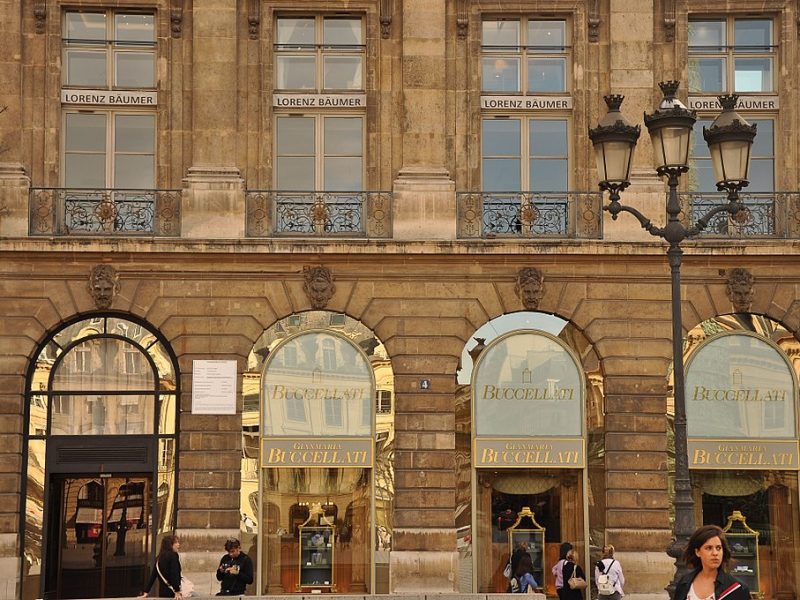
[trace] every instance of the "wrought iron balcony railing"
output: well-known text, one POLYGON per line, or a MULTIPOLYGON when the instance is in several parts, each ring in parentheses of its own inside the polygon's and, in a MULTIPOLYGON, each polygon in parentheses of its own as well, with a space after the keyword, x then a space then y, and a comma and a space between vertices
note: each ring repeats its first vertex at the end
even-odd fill
POLYGON ((255 237, 282 236, 300 236, 390 238, 392 234, 391 209, 392 192, 297 191, 249 190, 246 194, 247 213, 246 230, 248 236, 255 237))
POLYGON ((567 239, 598 239, 602 237, 602 195, 598 192, 457 192, 458 238, 544 238, 567 239))
MULTIPOLYGON (((734 218, 726 213, 720 213, 713 217, 704 231, 700 234, 699 238, 743 239, 762 238, 787 239, 800 237, 800 192, 774 192, 770 193, 740 193, 740 200, 745 206, 734 218)), ((686 223, 694 223, 715 206, 728 203, 726 193, 692 193, 680 194, 686 223)))
POLYGON ((87 189, 64 188, 31 188, 29 196, 29 232, 31 236, 76 235, 122 235, 179 236, 181 223, 181 190, 87 189))

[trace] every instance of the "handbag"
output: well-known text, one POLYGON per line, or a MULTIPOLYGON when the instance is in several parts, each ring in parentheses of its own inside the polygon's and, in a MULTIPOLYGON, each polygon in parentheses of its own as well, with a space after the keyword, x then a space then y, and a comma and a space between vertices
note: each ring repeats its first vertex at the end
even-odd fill
POLYGON ((568 585, 570 589, 577 590, 582 590, 587 587, 587 583, 585 579, 581 577, 577 576, 577 565, 573 565, 573 571, 572 575, 568 580, 568 585))
MULTIPOLYGON (((192 594, 194 590, 194 584, 189 579, 182 575, 181 577, 180 592, 182 596, 188 596, 192 594)), ((174 594, 178 593, 171 585, 161 572, 158 563, 158 558, 155 564, 157 572, 160 578, 163 582, 174 594)))

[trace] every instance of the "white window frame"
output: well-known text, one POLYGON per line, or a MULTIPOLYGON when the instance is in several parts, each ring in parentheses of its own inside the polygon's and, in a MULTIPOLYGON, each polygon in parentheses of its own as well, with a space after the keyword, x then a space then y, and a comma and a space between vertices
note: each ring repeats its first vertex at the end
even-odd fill
POLYGON ((114 90, 156 90, 158 86, 157 57, 157 23, 153 12, 119 8, 108 10, 97 9, 79 10, 69 9, 62 12, 62 87, 66 89, 75 88, 105 89, 114 90), (97 86, 89 86, 78 84, 69 84, 68 62, 69 51, 95 51, 104 50, 106 62, 106 80, 105 85, 97 86), (153 82, 151 86, 132 87, 116 85, 116 55, 126 53, 148 53, 152 54, 153 72, 153 82), (106 34, 104 41, 97 40, 71 41, 67 37, 67 15, 71 13, 80 13, 101 14, 105 15, 106 34), (144 42, 117 41, 115 37, 116 15, 145 15, 154 17, 153 42, 144 42))
POLYGON ((65 107, 62 111, 62 130, 60 156, 61 167, 60 172, 61 185, 66 187, 67 169, 66 163, 67 149, 67 122, 69 114, 100 114, 105 115, 105 179, 104 188, 112 189, 116 188, 115 158, 117 157, 115 136, 117 116, 141 116, 146 115, 153 117, 153 153, 143 153, 125 152, 126 155, 152 156, 153 164, 153 181, 149 187, 141 187, 135 189, 151 189, 156 187, 157 175, 157 162, 158 148, 157 144, 158 126, 158 119, 156 111, 148 111, 124 109, 83 109, 75 107, 65 107))
POLYGON ((482 27, 484 22, 506 21, 519 23, 519 34, 518 45, 497 47, 482 45, 485 40, 481 39, 480 82, 481 95, 566 95, 571 93, 572 87, 571 75, 572 53, 570 19, 553 17, 548 18, 526 17, 499 17, 486 15, 481 22, 481 37, 483 31, 482 27), (545 59, 564 59, 564 90, 542 91, 529 90, 528 71, 529 60, 538 58, 545 59), (489 90, 485 89, 483 78, 483 64, 485 59, 504 60, 519 60, 517 89, 513 91, 489 90), (564 46, 533 46, 528 39, 528 26, 529 22, 553 22, 564 23, 564 46))
POLYGON ((480 174, 484 191, 489 193, 496 192, 502 193, 523 192, 553 192, 565 194, 571 189, 572 173, 571 118, 557 114, 517 114, 513 115, 484 113, 481 116, 481 133, 483 129, 483 122, 487 120, 520 121, 520 190, 502 190, 487 189, 483 183, 484 179, 484 161, 486 157, 483 151, 483 140, 481 135, 480 158, 480 174), (566 134, 567 153, 565 157, 538 157, 543 160, 561 161, 566 159, 567 176, 564 190, 555 190, 540 188, 533 188, 530 179, 530 160, 537 158, 531 155, 529 141, 531 121, 563 121, 566 125, 566 134))
MULTIPOLYGON (((324 122, 325 118, 357 118, 361 120, 361 190, 342 190, 352 192, 363 191, 366 187, 366 116, 363 112, 341 111, 323 111, 325 112, 301 113, 291 112, 275 114, 273 131, 277 132, 279 119, 286 118, 314 118, 314 178, 313 187, 304 189, 288 189, 284 191, 298 191, 325 190, 325 160, 328 155, 324 155, 325 145, 324 122)), ((273 136, 273 153, 274 159, 273 177, 274 189, 278 190, 278 159, 284 157, 292 157, 288 154, 280 154, 278 144, 278 134, 273 136)))
POLYGON ((366 27, 364 14, 352 13, 354 14, 280 14, 275 17, 273 33, 274 38, 273 51, 274 58, 273 62, 275 79, 274 90, 284 93, 351 93, 364 92, 366 84, 367 66, 366 37, 366 27), (358 55, 361 59, 361 85, 357 88, 326 88, 324 81, 324 57, 357 56, 358 55), (281 88, 278 84, 278 64, 280 56, 289 57, 313 57, 315 64, 315 81, 313 88, 281 88), (361 44, 356 46, 343 45, 327 46, 323 43, 324 23, 326 19, 336 19, 361 20, 361 44), (278 37, 278 24, 281 19, 315 19, 315 40, 313 46, 295 46, 277 43, 278 37))
POLYGON ((752 95, 773 95, 777 93, 776 88, 778 68, 778 47, 775 41, 776 32, 775 21, 771 16, 764 16, 760 17, 739 15, 715 16, 691 15, 689 19, 689 25, 693 22, 719 22, 725 24, 725 44, 719 48, 701 47, 695 46, 695 51, 687 38, 687 87, 691 95, 715 95, 725 93, 732 93, 752 95), (761 91, 743 91, 735 89, 735 77, 736 73, 735 62, 737 58, 769 58, 771 62, 771 80, 770 89, 761 91), (724 59, 724 72, 725 82, 722 90, 692 90, 689 86, 691 82, 691 75, 690 64, 693 59, 705 59, 703 58, 724 59), (770 44, 768 50, 756 50, 748 51, 735 45, 735 27, 737 21, 769 21, 771 25, 770 30, 770 44))

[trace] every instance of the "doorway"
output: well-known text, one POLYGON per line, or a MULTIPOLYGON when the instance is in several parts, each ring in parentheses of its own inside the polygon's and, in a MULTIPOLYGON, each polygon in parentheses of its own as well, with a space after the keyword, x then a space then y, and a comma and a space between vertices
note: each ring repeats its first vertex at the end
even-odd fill
POLYGON ((110 476, 60 475, 51 476, 49 490, 47 563, 56 567, 47 569, 44 598, 65 599, 138 596, 143 587, 149 566, 152 530, 151 503, 152 477, 139 475, 110 476))

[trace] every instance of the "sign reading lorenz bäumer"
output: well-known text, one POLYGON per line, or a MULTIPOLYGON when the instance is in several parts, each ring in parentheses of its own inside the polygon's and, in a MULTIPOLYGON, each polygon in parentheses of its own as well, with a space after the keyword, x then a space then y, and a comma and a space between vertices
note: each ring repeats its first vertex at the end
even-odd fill
POLYGON ((738 469, 798 469, 796 431, 796 381, 793 368, 779 347, 757 335, 737 332, 718 335, 703 343, 695 352, 688 363, 685 389, 690 466, 697 468, 738 469))
POLYGON ((157 106, 157 92, 125 91, 93 90, 61 89, 61 103, 66 104, 118 105, 129 106, 146 106, 153 107, 157 106))
POLYGON ((540 331, 530 330, 510 333, 495 340, 481 354, 473 371, 472 386, 474 423, 475 467, 582 467, 584 463, 583 436, 583 375, 576 357, 559 339, 540 331))

